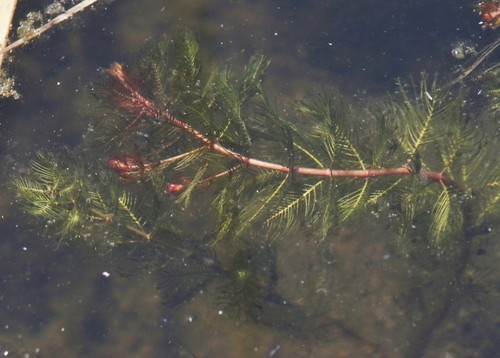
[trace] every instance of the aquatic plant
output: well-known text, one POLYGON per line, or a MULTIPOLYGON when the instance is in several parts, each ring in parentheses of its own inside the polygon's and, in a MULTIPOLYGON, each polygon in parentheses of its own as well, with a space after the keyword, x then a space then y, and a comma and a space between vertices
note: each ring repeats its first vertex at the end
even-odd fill
POLYGON ((216 226, 216 241, 229 237, 236 240, 252 227, 262 227, 260 234, 269 238, 278 232, 281 237, 298 225, 306 226, 322 240, 340 226, 348 224, 368 213, 374 216, 396 214, 403 219, 400 225, 403 233, 416 217, 427 216, 429 234, 437 243, 462 230, 471 231, 488 226, 488 220, 499 213, 499 167, 488 157, 488 140, 467 112, 463 89, 438 86, 436 80, 423 79, 415 90, 400 84, 398 97, 389 98, 368 109, 355 109, 339 92, 319 93, 286 112, 275 107, 262 88, 262 81, 268 62, 261 54, 251 58, 242 76, 237 78, 228 67, 202 73, 196 40, 187 32, 178 40, 164 39, 136 69, 115 63, 106 73, 105 84, 92 90, 103 108, 90 127, 83 152, 65 160, 52 154, 41 154, 32 162, 30 173, 13 179, 19 199, 29 213, 44 218, 63 237, 77 237, 114 246, 122 242, 153 240, 160 228, 175 226, 176 218, 174 207, 181 211, 202 200, 199 196, 209 195, 216 226), (92 157, 96 151, 109 157, 103 162, 92 157), (287 118, 281 113, 293 113, 287 118))
POLYGON ((488 0, 486 1, 481 1, 476 4, 476 8, 483 21, 483 28, 490 28, 495 29, 500 26, 500 1, 496 0, 488 0))
MULTIPOLYGON (((218 280, 219 292, 217 303, 236 316, 247 317, 256 322, 283 327, 295 317, 311 317, 293 305, 284 303, 275 289, 274 264, 270 239, 286 240, 287 235, 299 229, 317 238, 320 244, 332 239, 337 231, 365 220, 389 219, 400 242, 440 249, 446 247, 447 272, 442 275, 451 281, 459 282, 467 264, 473 238, 490 231, 492 222, 500 213, 500 168, 493 153, 492 141, 469 112, 466 87, 461 84, 468 73, 459 75, 459 79, 440 85, 437 79, 426 76, 418 83, 399 84, 398 92, 365 108, 356 108, 337 90, 323 91, 295 104, 293 108, 281 109, 266 92, 262 82, 269 63, 261 54, 251 57, 242 74, 236 75, 230 66, 210 69, 202 66, 197 42, 189 31, 179 37, 162 39, 135 67, 116 63, 103 73, 103 81, 90 89, 96 101, 91 124, 79 152, 65 154, 39 153, 27 169, 12 180, 19 202, 27 213, 39 218, 61 240, 81 240, 100 248, 125 250, 135 264, 126 263, 124 272, 144 271, 157 273, 166 304, 172 306, 184 301, 213 280, 218 280), (418 228, 420 242, 410 241, 409 229, 418 228), (226 258, 220 261, 213 251, 223 246, 226 258), (262 253, 270 254, 263 264, 260 260, 262 253), (282 315, 286 321, 268 320, 282 315)), ((429 319, 422 319, 413 352, 423 351, 430 334, 448 312, 453 292, 446 287, 439 293, 440 301, 430 306, 429 319)), ((366 344, 365 338, 338 318, 327 320, 326 325, 346 332, 366 344)))

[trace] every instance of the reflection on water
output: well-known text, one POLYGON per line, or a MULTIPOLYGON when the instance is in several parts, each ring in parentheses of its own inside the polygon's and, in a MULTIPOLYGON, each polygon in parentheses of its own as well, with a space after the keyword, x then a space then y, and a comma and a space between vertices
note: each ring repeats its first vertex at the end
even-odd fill
MULTIPOLYGON (((358 228, 345 228, 324 242, 313 241, 306 230, 266 245, 251 242, 234 256, 230 242, 214 251, 203 246, 205 235, 193 224, 194 242, 187 240, 183 255, 153 248, 97 255, 94 250, 77 243, 60 243, 58 237, 47 237, 45 225, 35 224, 9 204, 15 200, 5 184, 1 189, 1 275, 0 306, 3 319, 0 349, 12 351, 10 357, 27 353, 31 357, 69 356, 118 357, 130 356, 241 357, 283 356, 304 357, 396 357, 423 354, 427 357, 450 356, 493 356, 498 349, 499 302, 497 233, 475 237, 471 244, 466 236, 457 238, 458 244, 431 248, 417 227, 404 244, 392 238, 391 223, 371 216, 358 228)), ((160 34, 190 27, 199 38, 204 57, 219 63, 229 57, 243 64, 254 51, 262 51, 273 60, 267 84, 279 100, 306 96, 323 85, 335 85, 367 102, 367 92, 376 96, 392 89, 395 78, 425 71, 451 73, 450 43, 460 37, 483 43, 492 35, 476 28, 477 19, 454 1, 382 4, 374 1, 361 5, 345 1, 300 1, 279 5, 272 2, 172 2, 152 1, 116 1, 107 8, 85 14, 69 25, 15 53, 11 69, 18 78, 22 101, 1 102, 2 183, 11 171, 20 171, 38 148, 76 147, 87 126, 85 114, 90 102, 84 88, 97 79, 99 67, 107 67, 113 61, 128 62, 160 34)))

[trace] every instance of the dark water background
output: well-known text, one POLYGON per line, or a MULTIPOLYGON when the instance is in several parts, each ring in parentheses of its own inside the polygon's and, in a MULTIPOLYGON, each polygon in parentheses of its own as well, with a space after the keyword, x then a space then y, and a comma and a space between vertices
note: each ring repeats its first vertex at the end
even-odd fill
MULTIPOLYGON (((439 300, 440 287, 446 284, 446 259, 437 259, 424 247, 416 257, 407 257, 396 248, 384 223, 372 218, 358 228, 347 228, 321 246, 299 233, 277 242, 278 292, 304 311, 304 316, 289 315, 294 322, 288 326, 257 324, 220 315, 213 299, 215 286, 172 310, 164 307, 153 276, 126 279, 116 275, 109 259, 78 243, 62 243, 16 209, 12 193, 4 184, 0 189, 0 351, 9 350, 9 356, 50 357, 331 357, 407 357, 411 349, 428 357, 493 357, 500 349, 498 292, 498 231, 477 241, 467 278, 481 282, 481 293, 464 285, 463 293, 457 293, 445 318, 429 332, 425 332, 425 316, 439 300), (322 319, 336 324, 322 327, 322 319), (109 279, 101 274, 111 272, 109 279)), ((273 61, 265 85, 278 102, 307 97, 322 87, 336 86, 359 104, 396 90, 396 78, 419 77, 422 71, 448 78, 459 64, 450 56, 451 43, 465 38, 481 47, 494 40, 495 33, 482 31, 468 1, 200 1, 118 0, 81 15, 14 53, 8 68, 17 78, 21 101, 0 101, 0 154, 2 183, 38 150, 70 150, 79 144, 87 126, 86 117, 91 103, 85 88, 98 79, 98 70, 115 61, 129 62, 139 57, 144 48, 161 35, 190 27, 198 38, 205 61, 222 64, 229 58, 235 65, 244 63, 253 52, 261 51, 273 61)), ((20 1, 16 22, 31 10, 42 9, 40 2, 20 1)))

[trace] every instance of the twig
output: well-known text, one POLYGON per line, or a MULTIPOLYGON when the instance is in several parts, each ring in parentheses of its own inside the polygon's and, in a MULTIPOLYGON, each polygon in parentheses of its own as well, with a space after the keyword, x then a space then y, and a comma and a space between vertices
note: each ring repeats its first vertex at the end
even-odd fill
MULTIPOLYGON (((11 25, 12 20, 16 5, 17 0, 2 0, 0 3, 0 50, 2 50, 6 43, 11 25)), ((2 64, 3 58, 3 52, 0 56, 0 69, 2 64)))
POLYGON ((19 39, 9 45, 0 51, 0 57, 18 47, 23 45, 27 43, 32 39, 37 37, 46 31, 52 28, 58 24, 72 17, 72 16, 98 1, 99 0, 84 0, 70 9, 54 18, 48 22, 44 25, 36 29, 27 36, 19 39))
POLYGON ((497 47, 500 46, 500 38, 499 38, 489 45, 481 52, 479 56, 473 64, 466 69, 458 76, 455 79, 448 83, 449 86, 452 86, 460 82, 474 71, 490 54, 494 52, 497 47))

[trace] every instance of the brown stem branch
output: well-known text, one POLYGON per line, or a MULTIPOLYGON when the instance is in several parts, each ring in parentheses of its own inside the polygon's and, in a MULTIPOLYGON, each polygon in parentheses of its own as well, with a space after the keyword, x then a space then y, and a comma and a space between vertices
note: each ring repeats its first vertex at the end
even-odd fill
MULTIPOLYGON (((361 169, 345 170, 325 168, 291 167, 248 157, 233 151, 210 139, 183 121, 178 119, 168 112, 158 110, 158 112, 166 121, 175 126, 182 129, 196 138, 216 152, 250 166, 271 170, 279 171, 288 174, 292 173, 298 175, 330 177, 328 178, 339 177, 366 178, 388 176, 406 176, 414 174, 410 167, 406 165, 396 168, 374 169, 361 169)), ((425 170, 424 175, 427 179, 450 186, 457 185, 454 181, 446 176, 442 173, 425 170)))
MULTIPOLYGON (((159 108, 151 101, 142 96, 128 77, 122 65, 114 62, 109 72, 112 77, 119 83, 121 87, 126 93, 117 93, 128 100, 121 103, 120 107, 137 113, 139 117, 143 115, 152 116, 163 119, 172 125, 182 130, 197 139, 213 151, 249 166, 291 174, 310 176, 317 176, 331 178, 336 177, 367 178, 387 176, 408 176, 414 174, 413 170, 406 164, 400 167, 395 168, 375 169, 359 169, 347 170, 324 168, 292 167, 248 157, 227 148, 203 134, 184 121, 176 117, 169 112, 159 108)), ((425 178, 449 186, 454 186, 456 183, 442 173, 430 171, 423 169, 422 173, 425 178)), ((134 124, 138 121, 136 117, 134 124)))

